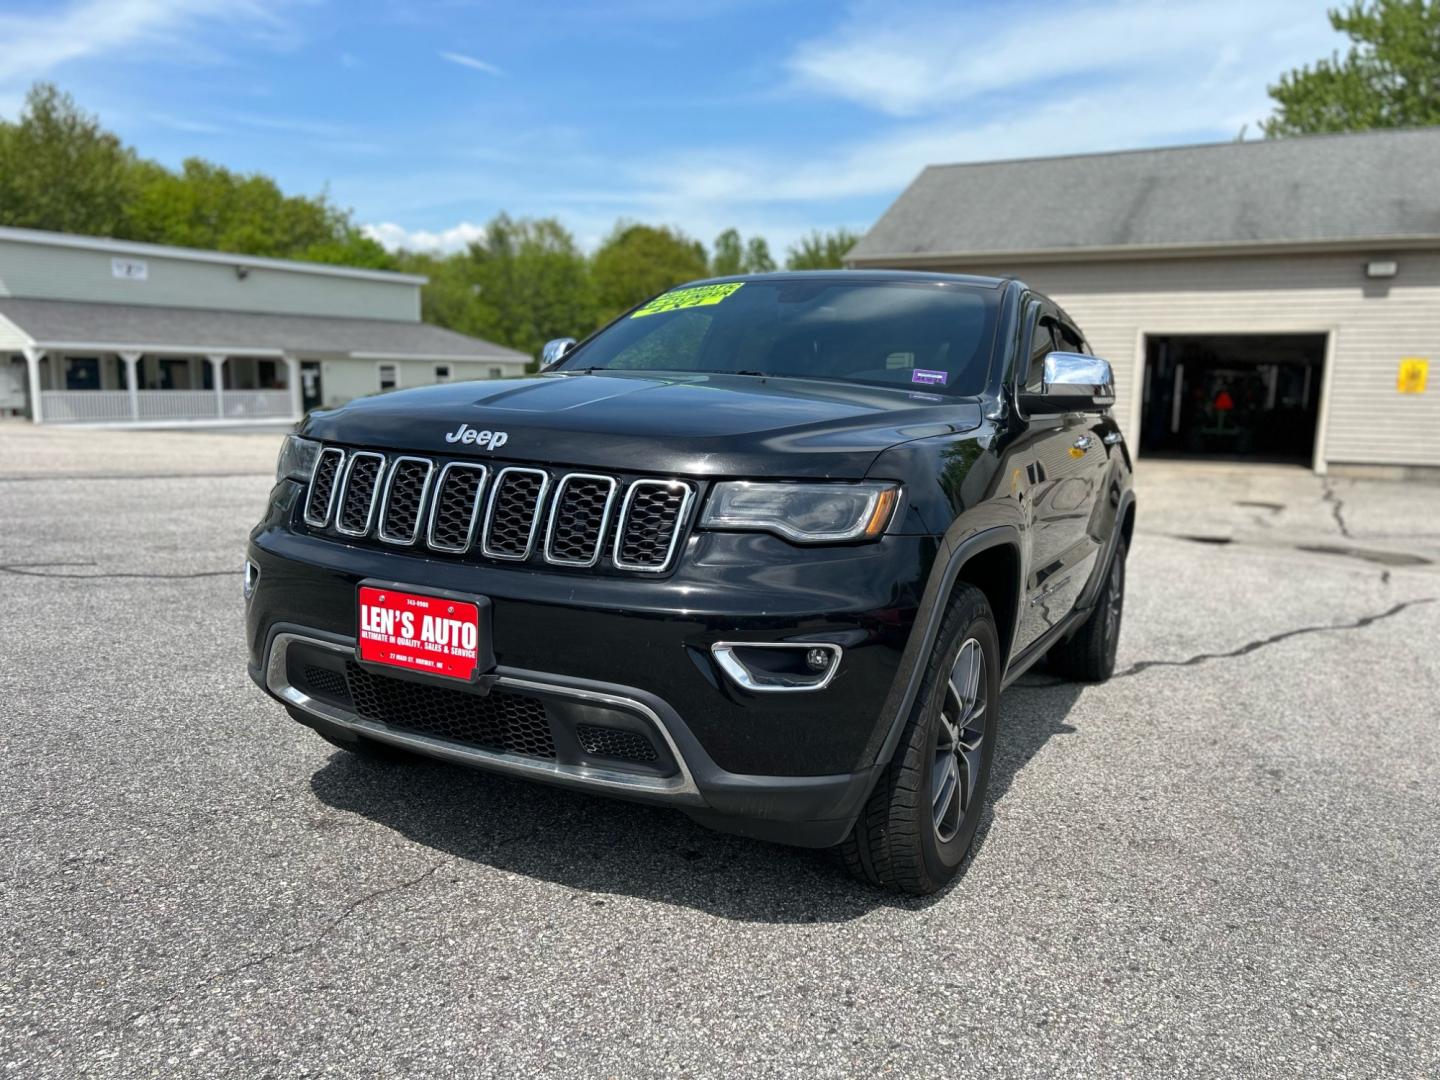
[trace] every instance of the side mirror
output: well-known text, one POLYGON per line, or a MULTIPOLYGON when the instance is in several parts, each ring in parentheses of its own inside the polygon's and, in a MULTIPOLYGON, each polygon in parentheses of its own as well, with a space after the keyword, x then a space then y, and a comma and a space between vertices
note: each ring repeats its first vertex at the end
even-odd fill
POLYGON ((1048 354, 1044 360, 1043 389, 1040 395, 1026 395, 1033 407, 1049 411, 1102 411, 1112 405, 1115 401, 1113 371, 1108 361, 1087 354, 1055 351, 1048 354))
POLYGON ((550 340, 544 346, 542 351, 541 370, 547 370, 559 363, 577 344, 576 339, 571 337, 565 337, 550 340))

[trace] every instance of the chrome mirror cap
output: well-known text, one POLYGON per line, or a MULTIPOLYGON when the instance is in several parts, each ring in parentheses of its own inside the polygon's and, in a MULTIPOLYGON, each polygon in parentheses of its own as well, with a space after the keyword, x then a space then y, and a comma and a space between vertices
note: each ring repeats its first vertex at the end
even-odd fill
POLYGON ((1091 399, 1097 407, 1114 403, 1114 385, 1113 372, 1109 361, 1082 353, 1054 351, 1048 354, 1044 362, 1044 395, 1058 397, 1082 397, 1091 399))
POLYGON ((556 364, 566 356, 576 345, 576 339, 572 337, 563 337, 548 341, 543 347, 541 366, 542 370, 548 369, 556 364))

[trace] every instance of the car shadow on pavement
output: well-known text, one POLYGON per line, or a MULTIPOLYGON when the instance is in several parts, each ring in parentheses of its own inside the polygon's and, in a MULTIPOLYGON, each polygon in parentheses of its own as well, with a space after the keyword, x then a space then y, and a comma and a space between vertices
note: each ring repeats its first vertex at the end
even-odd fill
POLYGON ((697 825, 674 809, 624 802, 516 780, 428 760, 381 765, 338 751, 312 776, 312 789, 321 802, 337 810, 357 814, 448 856, 589 893, 591 904, 604 905, 606 895, 621 895, 692 908, 737 921, 777 923, 844 922, 883 906, 917 911, 952 893, 963 893, 966 875, 987 842, 996 802, 1004 798, 1016 774, 1055 735, 1075 730, 1064 720, 1080 688, 1041 677, 1025 679, 1005 693, 989 802, 970 856, 953 886, 934 898, 900 898, 851 880, 833 853, 785 847, 717 833, 697 825))

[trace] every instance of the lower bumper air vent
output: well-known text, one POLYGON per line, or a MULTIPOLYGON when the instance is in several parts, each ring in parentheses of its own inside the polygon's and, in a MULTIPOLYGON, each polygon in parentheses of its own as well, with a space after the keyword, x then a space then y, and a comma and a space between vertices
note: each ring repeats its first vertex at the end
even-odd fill
POLYGON ((362 718, 383 723, 389 726, 450 741, 525 756, 555 759, 556 751, 545 707, 540 701, 495 688, 487 696, 375 675, 351 659, 346 665, 346 677, 357 714, 362 718))
POLYGON ((576 726, 576 735, 586 753, 598 757, 605 757, 640 762, 655 762, 657 754, 651 741, 640 733, 614 728, 581 724, 576 726))

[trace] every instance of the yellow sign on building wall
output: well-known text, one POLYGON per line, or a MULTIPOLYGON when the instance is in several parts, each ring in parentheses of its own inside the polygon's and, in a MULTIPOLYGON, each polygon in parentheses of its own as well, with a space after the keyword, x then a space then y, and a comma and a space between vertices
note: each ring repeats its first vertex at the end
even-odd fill
POLYGON ((1425 392, 1428 378, 1428 360, 1423 358, 1407 357, 1400 360, 1397 381, 1397 390, 1401 393, 1419 394, 1425 392))

